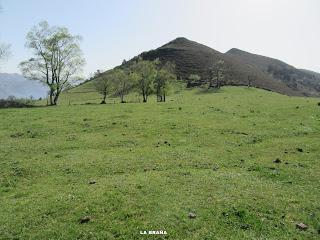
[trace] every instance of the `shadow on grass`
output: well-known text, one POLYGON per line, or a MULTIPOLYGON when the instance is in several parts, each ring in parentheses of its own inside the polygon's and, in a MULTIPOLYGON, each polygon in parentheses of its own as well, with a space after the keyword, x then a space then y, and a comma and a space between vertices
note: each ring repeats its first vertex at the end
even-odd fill
POLYGON ((220 87, 220 89, 214 88, 206 88, 202 87, 204 88, 198 88, 196 94, 200 95, 205 94, 220 93, 224 92, 223 91, 220 87))

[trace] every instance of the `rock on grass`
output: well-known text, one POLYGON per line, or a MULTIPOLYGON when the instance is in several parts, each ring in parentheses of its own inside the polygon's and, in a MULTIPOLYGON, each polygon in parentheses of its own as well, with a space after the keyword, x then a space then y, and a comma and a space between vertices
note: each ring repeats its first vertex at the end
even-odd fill
POLYGON ((295 149, 299 152, 303 152, 303 149, 301 148, 297 148, 295 149))
POLYGON ((281 160, 278 158, 277 158, 272 162, 277 163, 281 163, 281 160))
POLYGON ((302 223, 297 223, 296 226, 297 229, 302 230, 307 230, 308 228, 308 226, 306 224, 302 223))
POLYGON ((197 217, 195 213, 191 212, 190 213, 189 211, 188 216, 190 219, 195 219, 197 217))
POLYGON ((79 219, 79 223, 82 224, 87 223, 92 220, 92 217, 90 216, 85 216, 79 219))

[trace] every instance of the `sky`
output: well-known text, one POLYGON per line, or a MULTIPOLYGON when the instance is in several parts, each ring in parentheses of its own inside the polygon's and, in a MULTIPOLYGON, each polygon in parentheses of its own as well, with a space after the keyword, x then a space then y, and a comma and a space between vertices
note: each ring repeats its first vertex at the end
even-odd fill
POLYGON ((72 34, 82 35, 81 47, 86 61, 83 73, 86 78, 98 69, 105 70, 112 68, 120 64, 124 59, 128 60, 142 52, 157 48, 178 37, 185 37, 189 39, 206 45, 221 52, 225 52, 232 48, 237 48, 247 51, 279 59, 299 68, 303 68, 320 72, 320 0, 315 0, 89 0, 0 0, 1 9, 0 16, 0 42, 11 43, 11 56, 8 61, 0 63, 0 72, 19 73, 18 63, 31 57, 31 51, 25 48, 26 35, 31 28, 42 20, 46 20, 50 25, 63 26, 67 27, 72 34))

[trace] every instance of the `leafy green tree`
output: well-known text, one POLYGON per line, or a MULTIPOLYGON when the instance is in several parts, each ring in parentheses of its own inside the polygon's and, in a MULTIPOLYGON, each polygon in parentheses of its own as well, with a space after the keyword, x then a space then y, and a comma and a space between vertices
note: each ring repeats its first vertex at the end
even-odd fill
POLYGON ((82 58, 82 54, 79 46, 80 36, 70 34, 67 28, 63 27, 50 27, 46 21, 43 21, 33 28, 27 35, 26 47, 33 51, 33 57, 20 63, 20 69, 25 77, 31 80, 37 80, 46 84, 49 88, 50 105, 56 105, 61 92, 72 83, 72 81, 79 79, 78 73, 80 73, 81 69, 85 62, 86 61, 82 58))
POLYGON ((160 62, 157 60, 153 61, 149 61, 143 60, 140 58, 131 66, 131 70, 135 73, 137 82, 137 87, 141 93, 143 97, 143 102, 147 102, 148 96, 153 93, 154 89, 154 82, 157 76, 157 64, 160 62))
POLYGON ((212 66, 209 70, 209 88, 220 88, 223 80, 225 76, 225 65, 223 60, 220 60, 218 61, 212 65, 212 66))
POLYGON ((101 104, 106 104, 106 99, 108 94, 112 93, 115 83, 114 84, 115 75, 114 70, 112 70, 102 73, 98 70, 96 74, 95 75, 93 82, 95 88, 102 96, 101 104))
POLYGON ((176 75, 174 74, 174 70, 175 66, 171 63, 170 62, 166 62, 160 69, 158 69, 157 75, 155 79, 154 86, 156 93, 157 97, 157 101, 164 102, 165 102, 167 93, 168 92, 170 87, 170 83, 175 80, 176 80, 176 75))
POLYGON ((197 84, 200 80, 201 79, 199 75, 195 74, 190 74, 187 80, 187 88, 189 88, 195 84, 197 84))
POLYGON ((127 95, 134 86, 135 82, 135 78, 133 78, 133 75, 129 74, 127 70, 117 69, 115 70, 114 71, 114 80, 115 90, 115 94, 120 97, 121 103, 125 103, 124 96, 127 95))

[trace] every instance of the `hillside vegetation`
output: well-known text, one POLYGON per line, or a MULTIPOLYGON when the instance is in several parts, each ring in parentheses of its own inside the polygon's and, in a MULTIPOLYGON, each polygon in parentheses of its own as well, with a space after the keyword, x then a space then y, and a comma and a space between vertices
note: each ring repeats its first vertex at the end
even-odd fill
MULTIPOLYGON (((120 104, 118 99, 107 99, 107 104, 99 105, 99 94, 90 91, 90 82, 61 95, 61 106, 24 109, 0 109, 0 239, 182 239, 318 239, 320 230, 320 209, 318 204, 320 196, 320 143, 320 108, 318 99, 290 97, 258 89, 242 87, 224 87, 217 91, 198 88, 191 90, 176 91, 170 95, 165 103, 157 103, 155 97, 146 103, 132 103, 120 104), (141 236, 139 232, 145 230, 167 230, 168 236, 141 236), (298 222, 309 226, 306 230, 297 229, 298 222)), ((132 102, 142 97, 130 95, 132 102)))

